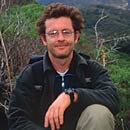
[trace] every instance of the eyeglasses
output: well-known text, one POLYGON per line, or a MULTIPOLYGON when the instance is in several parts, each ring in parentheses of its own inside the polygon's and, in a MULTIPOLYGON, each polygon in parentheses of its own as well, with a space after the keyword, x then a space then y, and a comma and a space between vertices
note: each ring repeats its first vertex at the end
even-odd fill
MULTIPOLYGON (((49 37, 54 38, 58 37, 60 32, 59 30, 54 30, 50 31, 46 33, 49 37)), ((68 29, 63 29, 65 30, 61 30, 61 32, 64 38, 65 37, 66 38, 71 36, 73 34, 71 33, 75 33, 74 32, 68 29)))

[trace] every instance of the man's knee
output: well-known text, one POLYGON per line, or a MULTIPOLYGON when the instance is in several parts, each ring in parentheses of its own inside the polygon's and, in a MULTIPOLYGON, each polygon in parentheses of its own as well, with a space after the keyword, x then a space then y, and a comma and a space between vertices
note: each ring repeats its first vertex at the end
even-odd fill
POLYGON ((113 130, 114 128, 114 118, 112 114, 108 108, 102 105, 96 104, 92 105, 91 105, 86 108, 82 113, 80 117, 77 125, 77 129, 75 130, 95 130, 93 129, 100 130, 107 129, 106 126, 107 128, 108 126, 108 130, 113 130))
POLYGON ((92 105, 88 107, 83 111, 83 116, 85 114, 86 115, 87 114, 90 119, 91 117, 91 120, 100 121, 102 120, 103 121, 107 119, 107 120, 112 119, 113 119, 113 115, 112 114, 108 108, 102 105, 101 105, 96 104, 92 105))

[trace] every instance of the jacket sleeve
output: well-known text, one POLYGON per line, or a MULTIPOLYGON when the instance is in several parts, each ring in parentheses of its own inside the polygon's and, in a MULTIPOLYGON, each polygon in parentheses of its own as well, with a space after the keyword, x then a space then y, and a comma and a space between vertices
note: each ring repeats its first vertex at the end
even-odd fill
MULTIPOLYGON (((31 70, 31 66, 30 68, 29 66, 25 68, 20 75, 17 80, 11 96, 9 105, 8 118, 9 130, 45 130, 42 125, 40 125, 34 121, 34 117, 33 119, 32 115, 37 116, 33 113, 37 111, 38 100, 36 96, 34 96, 33 81, 32 73, 31 70)), ((36 117, 35 117, 36 119, 38 118, 36 117)))
POLYGON ((89 61, 90 63, 88 65, 89 68, 88 69, 90 73, 91 85, 89 88, 86 82, 86 86, 82 88, 77 88, 76 90, 78 93, 78 100, 77 102, 79 106, 84 109, 86 107, 93 104, 99 104, 104 105, 109 108, 109 109, 114 115, 118 113, 119 111, 119 97, 117 91, 110 78, 108 74, 108 72, 103 66, 98 63, 94 61, 89 61))

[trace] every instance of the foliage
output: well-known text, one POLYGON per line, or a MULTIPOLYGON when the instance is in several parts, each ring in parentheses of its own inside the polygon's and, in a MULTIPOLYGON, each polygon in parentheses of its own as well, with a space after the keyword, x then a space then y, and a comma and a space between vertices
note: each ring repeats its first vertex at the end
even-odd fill
POLYGON ((30 4, 35 2, 35 0, 24 0, 20 1, 22 0, 19 0, 15 1, 15 4, 20 5, 25 5, 30 3, 30 4))
POLYGON ((35 27, 36 21, 38 17, 41 13, 43 10, 43 6, 35 4, 29 4, 31 5, 27 5, 20 8, 21 7, 16 7, 9 9, 4 13, 3 13, 1 20, 0 29, 4 31, 2 32, 6 31, 5 33, 9 35, 10 34, 20 35, 24 35, 32 37, 36 37, 37 36, 36 32, 36 28, 35 27))
POLYGON ((91 44, 91 42, 87 35, 84 33, 82 33, 77 45, 76 46, 76 50, 79 52, 85 53, 90 56, 94 58, 95 57, 94 55, 94 51, 93 47, 94 49, 94 44, 91 44))
MULTIPOLYGON (((2 13, 0 21, 0 30, 1 30, 4 41, 5 42, 9 58, 10 64, 12 65, 11 68, 13 72, 12 74, 14 74, 14 70, 15 72, 17 68, 18 72, 19 71, 23 65, 27 64, 27 59, 22 59, 25 58, 29 58, 29 55, 33 54, 31 53, 36 53, 35 49, 41 44, 36 44, 40 42, 37 34, 36 27, 36 21, 39 16, 43 10, 44 8, 44 7, 38 4, 31 4, 20 7, 15 7, 8 9, 4 12, 2 13), (23 50, 23 47, 25 52, 21 51, 23 50), (15 60, 18 58, 20 60, 15 60), (17 51, 14 51, 15 50, 17 51)), ((1 56, 3 55, 1 50, 1 56)), ((38 53, 38 50, 37 51, 38 53)))
POLYGON ((113 81, 118 89, 120 96, 120 105, 121 111, 119 115, 121 119, 122 118, 126 116, 125 113, 128 109, 129 111, 130 105, 130 78, 130 59, 129 55, 122 53, 118 53, 120 52, 114 54, 110 54, 112 55, 110 56, 117 60, 116 61, 114 64, 108 65, 108 68, 111 75, 113 81))
MULTIPOLYGON (((28 62, 29 58, 32 54, 37 54, 41 53, 41 49, 43 52, 43 47, 42 49, 40 45, 42 45, 36 32, 37 32, 35 27, 36 21, 39 16, 43 10, 45 8, 44 7, 38 4, 29 4, 31 5, 27 5, 20 7, 15 7, 8 9, 4 12, 3 11, 1 16, 0 23, 0 30, 2 34, 3 42, 4 42, 8 58, 8 60, 11 72, 11 78, 13 83, 15 78, 20 71, 28 62)), ((8 72, 6 69, 6 60, 4 56, 4 50, 0 43, 0 84, 4 85, 6 89, 8 84, 8 78, 7 74, 8 72)))
POLYGON ((120 48, 118 50, 122 52, 124 52, 130 55, 130 34, 129 37, 124 39, 125 40, 122 40, 120 41, 118 47, 120 48))

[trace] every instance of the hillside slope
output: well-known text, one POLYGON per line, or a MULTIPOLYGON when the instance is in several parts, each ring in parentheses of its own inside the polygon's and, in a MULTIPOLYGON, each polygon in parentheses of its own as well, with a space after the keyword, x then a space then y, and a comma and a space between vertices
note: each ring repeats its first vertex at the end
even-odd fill
POLYGON ((81 1, 77 0, 70 0, 72 1, 68 0, 35 0, 38 2, 46 5, 51 3, 54 2, 62 2, 66 4, 78 6, 83 7, 83 6, 98 5, 100 4, 103 5, 101 4, 105 5, 112 6, 120 8, 127 8, 129 6, 130 0, 90 0, 92 1, 88 0, 79 0, 81 1))

